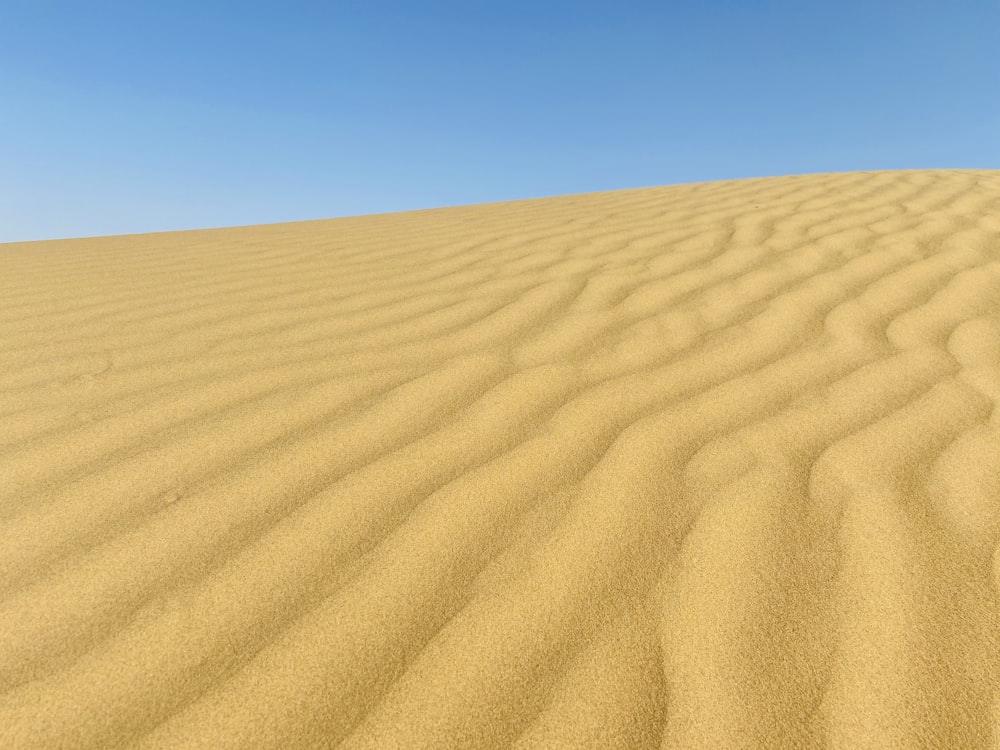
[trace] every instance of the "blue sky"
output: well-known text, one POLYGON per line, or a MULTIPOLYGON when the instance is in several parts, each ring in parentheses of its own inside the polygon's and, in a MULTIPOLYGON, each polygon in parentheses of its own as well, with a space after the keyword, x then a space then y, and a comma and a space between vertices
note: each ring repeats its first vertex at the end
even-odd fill
POLYGON ((838 2, 722 0, 716 2, 448 1, 248 2, 4 0, 0 3, 0 241, 265 223, 697 181, 828 171, 945 167, 1000 168, 1000 2, 992 0, 838 2))

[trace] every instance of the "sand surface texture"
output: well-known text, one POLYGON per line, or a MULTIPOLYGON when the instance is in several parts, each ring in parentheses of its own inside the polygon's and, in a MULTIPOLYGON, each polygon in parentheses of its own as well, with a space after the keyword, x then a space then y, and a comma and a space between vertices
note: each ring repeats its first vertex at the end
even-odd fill
POLYGON ((284 225, 0 246, 0 748, 552 748, 1000 748, 1000 171, 915 171, 802 176, 699 184, 284 225))

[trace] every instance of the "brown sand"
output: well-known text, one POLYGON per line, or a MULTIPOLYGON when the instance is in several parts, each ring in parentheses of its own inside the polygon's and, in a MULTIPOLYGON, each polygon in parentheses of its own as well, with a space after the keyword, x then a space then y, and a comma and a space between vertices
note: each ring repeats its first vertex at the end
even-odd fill
POLYGON ((1000 748, 1000 414, 1000 171, 914 171, 803 176, 700 184, 294 224, 0 246, 0 747, 5 748, 685 748, 1000 748))

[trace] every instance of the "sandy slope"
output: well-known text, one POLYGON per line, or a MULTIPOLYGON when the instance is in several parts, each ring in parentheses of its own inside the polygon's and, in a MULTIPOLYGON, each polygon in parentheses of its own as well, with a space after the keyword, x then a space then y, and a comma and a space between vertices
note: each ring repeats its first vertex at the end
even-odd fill
POLYGON ((0 748, 403 748, 1000 748, 1000 410, 1000 172, 941 171, 822 175, 700 184, 287 225, 0 246, 0 748))

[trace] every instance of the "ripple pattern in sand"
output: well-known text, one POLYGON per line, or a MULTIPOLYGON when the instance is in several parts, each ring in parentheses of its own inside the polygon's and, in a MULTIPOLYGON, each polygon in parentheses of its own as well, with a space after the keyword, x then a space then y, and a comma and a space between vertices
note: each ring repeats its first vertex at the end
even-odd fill
POLYGON ((954 170, 817 175, 698 184, 305 223, 0 246, 0 748, 715 748, 1000 748, 1000 172, 954 170))

